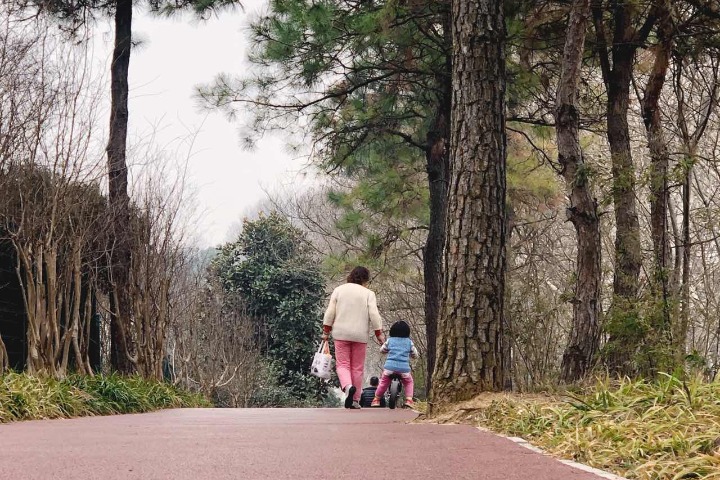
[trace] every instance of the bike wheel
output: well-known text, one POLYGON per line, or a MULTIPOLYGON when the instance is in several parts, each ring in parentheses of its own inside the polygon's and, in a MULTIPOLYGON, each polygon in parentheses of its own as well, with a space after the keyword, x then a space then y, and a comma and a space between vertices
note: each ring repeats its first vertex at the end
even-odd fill
POLYGON ((390 409, 395 409, 397 404, 397 400, 399 395, 400 389, 400 382, 396 380, 392 380, 390 387, 390 392, 388 404, 390 409))

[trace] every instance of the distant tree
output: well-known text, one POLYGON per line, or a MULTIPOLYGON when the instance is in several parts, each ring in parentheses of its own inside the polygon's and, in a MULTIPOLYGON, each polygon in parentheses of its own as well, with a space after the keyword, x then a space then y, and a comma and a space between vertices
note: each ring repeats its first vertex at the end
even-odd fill
POLYGON ((309 364, 312 357, 321 322, 321 311, 324 298, 324 280, 302 232, 292 226, 287 219, 276 213, 255 220, 244 222, 238 241, 224 245, 212 264, 226 292, 239 295, 249 315, 253 317, 255 324, 254 335, 262 354, 270 360, 279 376, 278 384, 292 388, 291 395, 298 400, 320 402, 328 391, 319 380, 309 375, 309 364))
MULTIPOLYGON (((61 21, 61 27, 73 36, 82 26, 100 16, 111 15, 114 21, 114 46, 110 64, 110 116, 107 147, 107 173, 109 192, 108 200, 113 220, 110 229, 113 239, 111 274, 112 278, 113 292, 110 297, 111 305, 111 362, 114 369, 124 373, 134 372, 132 336, 132 300, 131 295, 132 241, 129 237, 127 229, 131 216, 131 205, 128 186, 127 141, 129 114, 128 104, 129 94, 129 71, 131 51, 133 46, 132 33, 133 11, 141 2, 137 0, 14 0, 20 8, 33 9, 40 13, 46 13, 61 21)), ((168 14, 181 9, 192 9, 199 14, 211 9, 241 3, 234 0, 148 0, 147 4, 153 12, 168 14)))
POLYGON ((562 379, 567 382, 577 381, 586 375, 592 367, 600 339, 601 250, 600 221, 595 200, 592 194, 588 170, 580 143, 580 115, 578 93, 586 34, 591 12, 589 0, 578 0, 573 3, 569 19, 557 98, 556 121, 558 156, 562 175, 566 181, 569 201, 568 216, 577 233, 577 280, 573 301, 573 322, 567 347, 562 362, 562 379))
POLYGON ((608 364, 612 370, 624 372, 630 359, 626 354, 629 350, 622 346, 637 344, 639 339, 633 337, 632 333, 639 331, 640 315, 637 307, 640 284, 639 278, 643 261, 639 219, 637 205, 636 172, 631 149, 631 137, 628 117, 630 104, 631 87, 638 49, 646 42, 657 21, 657 10, 654 5, 637 5, 632 2, 621 2, 593 0, 591 4, 595 34, 595 48, 607 94, 606 112, 607 132, 612 168, 612 194, 615 218, 615 269, 612 308, 609 316, 610 342, 608 364))

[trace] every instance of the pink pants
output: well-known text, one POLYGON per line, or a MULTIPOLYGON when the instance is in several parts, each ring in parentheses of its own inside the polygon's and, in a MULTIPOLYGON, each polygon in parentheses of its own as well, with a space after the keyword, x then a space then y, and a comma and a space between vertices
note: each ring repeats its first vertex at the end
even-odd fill
POLYGON ((412 398, 414 391, 414 381, 411 373, 409 372, 404 373, 394 372, 387 370, 383 370, 383 374, 375 394, 376 397, 382 397, 387 390, 390 384, 390 377, 395 373, 400 375, 404 390, 405 398, 412 398))
POLYGON ((356 387, 356 391, 354 395, 354 400, 359 401, 361 396, 364 373, 364 365, 365 361, 367 344, 358 342, 335 340, 334 342, 335 348, 336 370, 340 385, 343 390, 348 386, 352 384, 356 387))

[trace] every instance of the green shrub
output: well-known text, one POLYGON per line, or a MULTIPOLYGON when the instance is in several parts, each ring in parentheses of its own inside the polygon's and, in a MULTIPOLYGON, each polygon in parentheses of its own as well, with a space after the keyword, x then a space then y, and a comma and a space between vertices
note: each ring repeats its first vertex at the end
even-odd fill
POLYGON ((293 372, 282 374, 284 365, 274 362, 264 362, 261 366, 264 370, 260 380, 250 398, 247 406, 253 408, 310 408, 319 407, 332 408, 340 406, 340 402, 327 387, 325 383, 322 388, 324 395, 318 399, 318 378, 313 378, 293 372), (284 383, 289 378, 289 383, 284 383))
POLYGON ((60 380, 50 377, 21 374, 11 372, 0 377, 0 423, 22 420, 62 418, 129 413, 141 413, 166 408, 201 407, 209 406, 208 402, 199 395, 189 393, 162 382, 146 380, 139 377, 124 377, 117 375, 101 376, 72 375, 60 380))
POLYGON ((211 271, 218 277, 227 295, 239 295, 253 320, 256 334, 256 345, 267 363, 271 365, 267 383, 255 392, 250 402, 254 406, 317 406, 322 404, 328 392, 327 385, 309 373, 309 362, 312 358, 321 329, 325 283, 305 234, 279 213, 275 212, 252 221, 246 220, 237 241, 224 245, 214 260, 211 271))

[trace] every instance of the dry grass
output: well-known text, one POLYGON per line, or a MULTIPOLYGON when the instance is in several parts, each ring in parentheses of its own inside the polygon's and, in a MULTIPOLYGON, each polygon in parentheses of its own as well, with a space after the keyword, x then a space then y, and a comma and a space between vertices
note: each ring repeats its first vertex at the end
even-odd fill
POLYGON ((624 380, 620 382, 602 381, 578 394, 560 396, 487 394, 436 417, 434 421, 472 423, 507 435, 522 437, 556 456, 577 461, 633 479, 684 479, 689 478, 720 479, 720 383, 685 382, 665 374, 658 382, 624 380))

